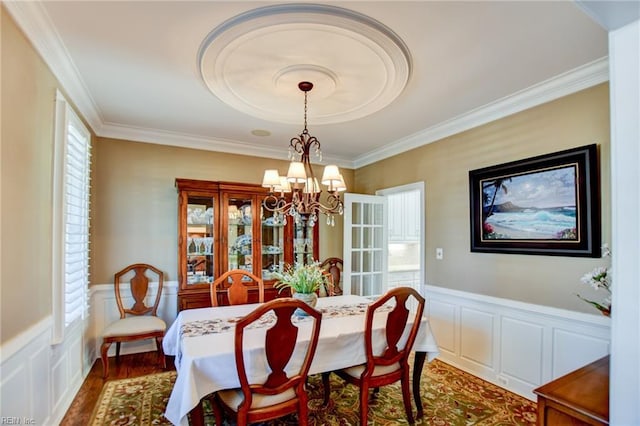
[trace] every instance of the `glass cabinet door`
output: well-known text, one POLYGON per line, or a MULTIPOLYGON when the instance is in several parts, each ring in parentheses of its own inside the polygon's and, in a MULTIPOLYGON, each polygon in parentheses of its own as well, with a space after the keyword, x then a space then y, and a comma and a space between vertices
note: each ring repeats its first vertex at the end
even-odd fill
POLYGON ((273 272, 282 272, 284 265, 284 223, 282 219, 275 217, 273 213, 265 209, 261 205, 261 254, 262 258, 261 261, 262 269, 261 273, 264 281, 274 279, 273 272))
POLYGON ((226 270, 239 269, 243 269, 255 274, 254 269, 253 254, 252 205, 253 197, 249 195, 243 196, 228 195, 225 199, 227 215, 227 233, 226 237, 228 254, 227 260, 226 270))
POLYGON ((216 263, 214 242, 216 237, 215 220, 214 216, 216 200, 212 197, 193 196, 189 195, 187 199, 186 252, 187 272, 187 285, 211 283, 216 273, 215 267, 216 263))
POLYGON ((318 259, 314 259, 314 226, 308 226, 307 218, 303 217, 300 217, 299 221, 294 221, 293 228, 293 261, 298 264, 310 264, 318 259))

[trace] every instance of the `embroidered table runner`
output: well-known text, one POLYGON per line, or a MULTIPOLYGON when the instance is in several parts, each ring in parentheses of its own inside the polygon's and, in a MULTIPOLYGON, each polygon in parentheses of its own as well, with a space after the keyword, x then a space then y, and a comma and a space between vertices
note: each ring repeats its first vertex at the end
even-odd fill
MULTIPOLYGON (((231 331, 235 325, 244 316, 239 316, 228 318, 218 318, 194 321, 183 324, 180 331, 180 337, 184 338, 231 331)), ((359 304, 332 306, 329 306, 317 309, 323 314, 323 318, 334 318, 358 315, 364 315, 370 303, 357 303, 359 304)), ((275 324, 275 316, 273 312, 269 312, 246 328, 262 328, 275 324)), ((310 317, 293 315, 293 324, 310 320, 310 317)), ((383 312, 392 310, 392 306, 381 306, 378 311, 383 312)))

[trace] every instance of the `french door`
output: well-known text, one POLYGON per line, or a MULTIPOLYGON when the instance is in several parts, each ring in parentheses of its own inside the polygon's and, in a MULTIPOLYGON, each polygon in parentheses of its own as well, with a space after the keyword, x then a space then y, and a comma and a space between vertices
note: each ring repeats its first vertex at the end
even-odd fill
POLYGON ((344 294, 351 294, 376 297, 386 292, 387 250, 387 206, 385 197, 369 195, 346 193, 344 204, 344 269, 343 290, 344 294))

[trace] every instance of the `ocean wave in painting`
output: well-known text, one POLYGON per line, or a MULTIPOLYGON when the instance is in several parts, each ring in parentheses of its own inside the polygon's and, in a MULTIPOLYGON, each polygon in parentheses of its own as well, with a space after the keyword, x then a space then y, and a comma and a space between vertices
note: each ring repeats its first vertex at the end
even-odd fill
POLYGON ((568 229, 576 228, 576 220, 575 209, 567 208, 557 208, 549 210, 544 209, 515 212, 502 212, 492 214, 486 222, 497 228, 500 228, 508 235, 512 238, 525 238, 554 239, 559 234, 568 229))

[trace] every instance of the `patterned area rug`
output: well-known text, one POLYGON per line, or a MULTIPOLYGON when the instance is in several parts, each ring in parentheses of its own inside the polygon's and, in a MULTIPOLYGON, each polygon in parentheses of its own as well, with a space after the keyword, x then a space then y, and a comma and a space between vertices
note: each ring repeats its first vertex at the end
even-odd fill
MULTIPOLYGON (((442 426, 483 426, 536 425, 536 405, 532 402, 435 359, 425 367, 421 387, 425 416, 415 424, 442 426)), ((90 425, 171 425, 163 415, 175 378, 175 372, 166 372, 134 378, 106 382, 94 411, 90 425)), ((335 375, 331 375, 332 394, 329 407, 322 408, 322 386, 319 376, 310 377, 310 425, 358 425, 358 387, 347 385, 335 375)), ((383 387, 370 405, 369 424, 389 426, 408 423, 404 412, 399 384, 383 387)), ((277 421, 269 422, 269 426, 298 425, 297 418, 293 415, 277 421)), ((207 425, 216 425, 208 407, 205 403, 205 420, 207 425)))

